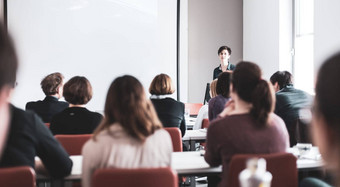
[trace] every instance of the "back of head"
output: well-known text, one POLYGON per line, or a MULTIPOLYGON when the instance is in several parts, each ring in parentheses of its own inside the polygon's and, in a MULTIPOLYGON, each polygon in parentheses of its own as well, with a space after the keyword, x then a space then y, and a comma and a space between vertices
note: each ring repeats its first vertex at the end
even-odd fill
POLYGON ((160 74, 156 76, 152 81, 149 88, 149 93, 153 95, 165 95, 174 93, 174 86, 173 86, 171 78, 166 74, 160 74))
POLYGON ((279 86, 280 89, 285 88, 287 85, 292 84, 292 74, 290 72, 286 71, 278 71, 274 73, 270 78, 270 80, 273 85, 277 82, 279 86))
POLYGON ((257 123, 257 127, 262 127, 266 126, 268 119, 269 114, 274 110, 275 98, 274 92, 272 86, 271 88, 267 81, 266 81, 261 78, 262 74, 261 70, 257 64, 250 62, 241 62, 237 64, 237 65, 232 75, 232 79, 233 91, 244 101, 252 104, 252 109, 251 107, 250 113, 253 117, 257 123))
POLYGON ((18 67, 18 62, 14 46, 11 38, 4 27, 3 24, 0 24, 0 89, 7 85, 8 86, 15 87, 17 69, 18 67))
POLYGON ((64 88, 63 95, 66 101, 72 104, 77 105, 81 105, 86 104, 91 100, 92 96, 92 87, 89 81, 84 77, 80 76, 76 76, 72 78, 66 83, 65 82, 64 88))
POLYGON ((229 97, 230 93, 230 82, 231 72, 222 72, 218 77, 217 81, 216 90, 217 95, 221 95, 226 98, 229 97))
POLYGON ((58 93, 59 91, 59 87, 63 86, 63 82, 64 76, 60 73, 56 72, 48 75, 42 80, 40 84, 42 89, 46 96, 47 95, 54 95, 58 93))
POLYGON ((144 89, 141 83, 133 76, 125 75, 126 76, 119 77, 114 80, 111 85, 108 92, 105 105, 105 116, 104 121, 96 131, 95 135, 104 129, 106 129, 115 123, 120 123, 125 131, 131 136, 140 141, 144 141, 148 136, 154 133, 156 129, 162 128, 162 125, 158 118, 154 108, 150 100, 147 99, 145 93, 144 89))
POLYGON ((216 92, 217 79, 215 79, 211 82, 210 87, 211 98, 216 97, 218 94, 216 92))
POLYGON ((324 118, 328 126, 334 129, 334 132, 336 132, 338 137, 340 136, 340 95, 340 84, 336 82, 340 79, 340 53, 338 53, 333 56, 327 60, 325 62, 321 67, 318 74, 316 86, 315 92, 316 91, 315 99, 316 103, 315 105, 316 115, 321 114, 324 118))

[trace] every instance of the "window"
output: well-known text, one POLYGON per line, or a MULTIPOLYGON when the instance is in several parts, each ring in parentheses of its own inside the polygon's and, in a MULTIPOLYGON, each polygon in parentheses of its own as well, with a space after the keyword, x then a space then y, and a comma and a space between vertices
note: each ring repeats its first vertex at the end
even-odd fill
POLYGON ((294 4, 293 29, 294 27, 293 36, 293 49, 294 53, 293 60, 293 67, 292 71, 294 76, 294 84, 296 88, 301 89, 309 93, 314 93, 314 46, 314 10, 314 0, 293 0, 294 4))

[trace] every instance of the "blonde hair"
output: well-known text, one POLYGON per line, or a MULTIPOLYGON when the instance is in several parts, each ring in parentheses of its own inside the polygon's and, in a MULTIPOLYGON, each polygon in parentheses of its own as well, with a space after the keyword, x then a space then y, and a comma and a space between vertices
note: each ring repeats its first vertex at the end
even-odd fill
POLYGON ((210 88, 211 98, 216 97, 218 94, 216 92, 217 79, 216 79, 212 81, 210 85, 210 88))
POLYGON ((149 93, 153 95, 163 95, 170 94, 174 93, 175 90, 174 90, 171 78, 166 74, 160 74, 156 76, 151 83, 149 89, 149 93))

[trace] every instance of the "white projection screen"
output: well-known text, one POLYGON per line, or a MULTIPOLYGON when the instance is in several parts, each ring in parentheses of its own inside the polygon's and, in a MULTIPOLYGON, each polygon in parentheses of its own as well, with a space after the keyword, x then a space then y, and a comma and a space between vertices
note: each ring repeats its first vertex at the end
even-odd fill
POLYGON ((61 72, 65 77, 66 81, 76 75, 87 77, 91 83, 94 91, 92 100, 86 105, 90 110, 99 111, 103 110, 107 91, 110 84, 116 77, 127 74, 137 77, 145 87, 146 92, 154 76, 160 73, 166 73, 172 77, 174 85, 177 85, 176 74, 177 70, 176 59, 176 31, 177 1, 171 0, 8 0, 7 5, 8 19, 8 29, 14 39, 20 63, 17 79, 18 85, 14 92, 12 103, 20 108, 24 108, 27 101, 43 100, 44 95, 40 87, 40 82, 45 75, 55 72, 61 72))

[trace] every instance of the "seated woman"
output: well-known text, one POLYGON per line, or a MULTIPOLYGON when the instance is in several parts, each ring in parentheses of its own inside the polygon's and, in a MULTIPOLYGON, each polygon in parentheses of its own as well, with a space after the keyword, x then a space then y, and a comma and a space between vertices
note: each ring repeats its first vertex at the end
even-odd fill
POLYGON ((55 115, 51 120, 50 129, 54 135, 59 134, 91 134, 96 128, 102 120, 102 115, 96 112, 92 112, 86 109, 86 104, 91 100, 92 96, 92 88, 90 82, 84 77, 79 76, 75 76, 68 81, 64 86, 64 90, 63 94, 66 101, 70 103, 70 107, 55 115))
POLYGON ((270 84, 261 78, 261 71, 258 65, 250 62, 239 62, 232 75, 231 88, 231 95, 232 101, 222 113, 222 117, 212 122, 207 131, 207 139, 205 159, 209 165, 214 166, 223 165, 222 180, 219 186, 227 186, 227 169, 232 156, 236 154, 256 154, 284 152, 289 146, 288 133, 283 120, 273 113, 275 102, 274 91, 270 84))
POLYGON ((216 91, 217 96, 209 100, 209 111, 208 109, 209 115, 209 121, 211 121, 215 119, 224 109, 225 108, 225 104, 230 100, 230 93, 229 89, 230 85, 230 80, 231 72, 227 71, 229 72, 221 72, 217 80, 216 91))
POLYGON ((82 151, 83 158, 82 175, 82 187, 91 187, 91 177, 94 171, 99 168, 106 168, 110 167, 117 168, 140 168, 163 167, 169 167, 171 163, 172 143, 169 134, 163 129, 152 104, 146 97, 144 89, 141 83, 134 77, 126 75, 118 78, 114 80, 109 89, 106 100, 104 112, 104 120, 96 130, 92 139, 85 144, 82 151))
POLYGON ((69 105, 67 102, 59 101, 58 100, 62 97, 63 93, 63 82, 64 76, 60 73, 56 72, 48 75, 42 80, 40 84, 43 91, 46 96, 41 102, 41 100, 34 102, 34 101, 26 103, 26 110, 30 110, 35 112, 39 117, 41 117, 44 123, 50 123, 51 120, 54 115, 60 112, 69 107, 69 105))
POLYGON ((175 100, 169 96, 174 93, 174 89, 171 78, 165 74, 158 74, 153 80, 149 88, 149 93, 153 95, 151 95, 151 100, 155 108, 159 118, 161 121, 164 127, 178 127, 181 131, 183 137, 186 130, 186 124, 184 114, 184 109, 185 107, 183 103, 175 100))
MULTIPOLYGON (((209 107, 208 103, 204 105, 203 105, 200 109, 197 116, 194 127, 193 128, 194 130, 201 129, 202 127, 203 118, 204 119, 208 119, 208 107, 209 107)), ((212 81, 210 85, 210 89, 209 93, 211 98, 213 98, 217 96, 216 89, 217 79, 216 79, 212 81)))

